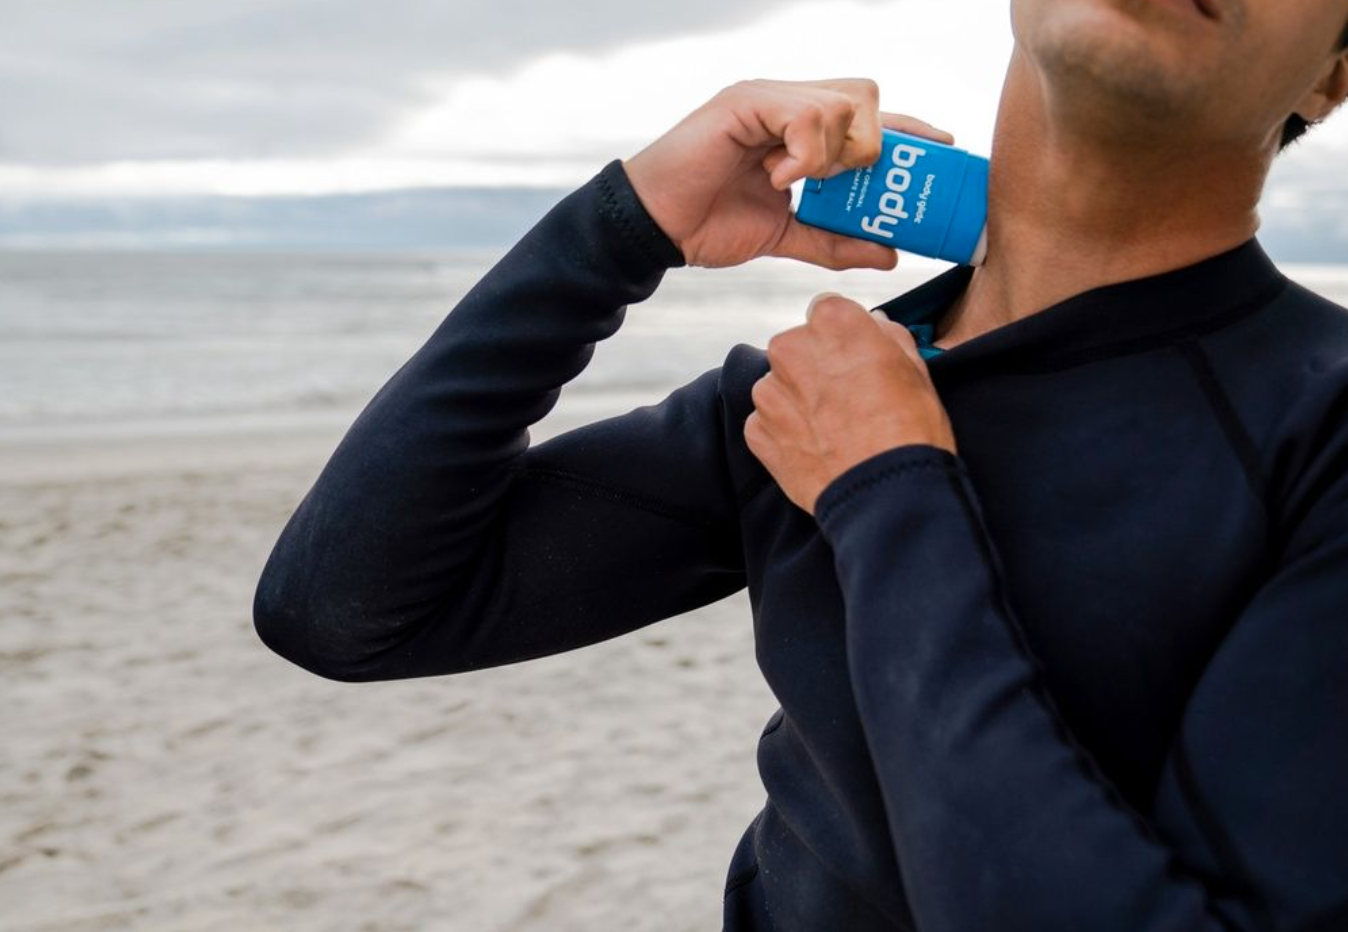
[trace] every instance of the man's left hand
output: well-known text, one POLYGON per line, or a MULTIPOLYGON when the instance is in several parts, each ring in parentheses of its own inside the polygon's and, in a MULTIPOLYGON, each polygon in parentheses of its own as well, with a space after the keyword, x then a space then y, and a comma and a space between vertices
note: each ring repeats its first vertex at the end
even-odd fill
POLYGON ((766 348, 771 370, 753 385, 751 395, 755 408, 744 424, 745 443, 776 480, 790 500, 813 516, 815 502, 826 486, 851 467, 879 453, 907 444, 930 444, 957 453, 952 426, 911 333, 903 325, 870 313, 862 305, 834 293, 823 293, 810 302, 806 323, 772 336, 766 348))

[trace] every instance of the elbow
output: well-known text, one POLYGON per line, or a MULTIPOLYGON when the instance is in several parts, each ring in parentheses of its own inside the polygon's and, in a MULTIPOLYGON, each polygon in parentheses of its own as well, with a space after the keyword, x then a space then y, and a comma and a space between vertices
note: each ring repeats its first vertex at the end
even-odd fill
POLYGON ((260 579, 253 601, 253 623, 257 637, 269 650, 308 672, 328 680, 340 682, 361 682, 376 679, 354 653, 337 649, 323 641, 322 634, 326 627, 321 620, 327 611, 306 595, 299 594, 288 581, 294 574, 281 571, 273 557, 260 579))
POLYGON ((324 679, 348 683, 374 682, 464 672, 485 665, 470 648, 473 626, 458 623, 473 614, 471 607, 438 593, 434 605, 408 605, 405 598, 392 605, 393 588, 373 581, 380 576, 379 571, 321 558, 325 548, 293 544, 284 534, 264 566, 252 601, 253 626, 259 640, 269 650, 306 671, 324 679), (442 609, 442 617, 433 617, 430 608, 442 609))

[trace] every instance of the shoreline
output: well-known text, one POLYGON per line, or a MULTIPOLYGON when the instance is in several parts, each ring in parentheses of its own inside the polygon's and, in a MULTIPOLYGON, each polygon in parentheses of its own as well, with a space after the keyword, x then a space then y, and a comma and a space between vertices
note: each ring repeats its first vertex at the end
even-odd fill
MULTIPOLYGON (((158 473, 199 472, 205 470, 299 468, 326 461, 360 410, 329 411, 258 416, 164 419, 134 422, 58 424, 0 428, 0 484, 73 483, 158 473)), ((563 392, 553 410, 529 429, 532 443, 598 420, 627 412, 640 405, 658 403, 674 386, 637 391, 563 392)))

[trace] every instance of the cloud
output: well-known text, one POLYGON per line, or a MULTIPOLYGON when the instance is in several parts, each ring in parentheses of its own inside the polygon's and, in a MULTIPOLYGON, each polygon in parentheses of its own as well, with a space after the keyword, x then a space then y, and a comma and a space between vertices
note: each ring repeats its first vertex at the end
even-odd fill
MULTIPOLYGON (((714 32, 657 37, 584 52, 554 49, 490 72, 422 71, 406 93, 384 104, 366 101, 379 120, 367 120, 361 131, 316 126, 294 145, 283 145, 295 128, 264 132, 265 120, 280 113, 260 90, 240 112, 243 136, 212 147, 203 144, 201 158, 160 146, 144 158, 115 154, 99 130, 85 131, 101 156, 76 165, 0 163, 0 197, 178 194, 277 195, 388 190, 401 187, 486 184, 564 187, 581 182, 612 157, 632 155, 726 85, 749 76, 796 80, 867 75, 881 83, 883 108, 916 114, 954 131, 963 145, 986 150, 1011 39, 1007 17, 978 17, 978 29, 967 25, 987 0, 819 0, 780 7, 736 27, 719 21, 714 32), (243 143, 251 133, 272 143, 266 153, 249 155, 243 143), (330 152, 312 151, 320 139, 346 141, 330 152), (250 123, 242 118, 254 104, 259 115, 250 123)), ((188 96, 183 97, 183 127, 193 125, 188 96)), ((356 94, 348 111, 361 111, 363 98, 356 94)), ((488 32, 501 36, 509 31, 499 25, 488 32)), ((73 136, 63 117, 55 124, 73 136)), ((581 21, 600 18, 587 10, 581 21)), ((221 135, 236 124, 222 122, 221 135)))
MULTIPOLYGON (((566 5, 530 0, 2 0, 0 56, 0 201, 161 196, 269 197, 363 193, 462 185, 567 189, 585 180, 611 158, 631 156, 726 84, 748 76, 793 80, 866 75, 880 82, 882 107, 920 116, 955 132, 960 145, 986 154, 1011 39, 1006 4, 986 0, 816 0, 785 5, 764 0, 695 0, 647 6, 612 0, 582 0, 566 5)), ((1261 210, 1264 238, 1327 261, 1348 256, 1348 193, 1341 166, 1348 164, 1347 107, 1274 163, 1261 210)))
POLYGON ((591 54, 638 41, 736 28, 782 6, 773 0, 680 0, 676 3, 638 4, 625 0, 587 0, 577 4, 540 0, 284 0, 5 0, 0 55, 0 162, 24 164, 85 164, 115 161, 320 157, 367 145, 406 116, 434 103, 455 76, 502 74, 548 51, 591 54))
POLYGON ((1348 190, 1343 166, 1348 165, 1348 111, 1328 121, 1275 160, 1260 203, 1260 239, 1274 256, 1294 256, 1298 261, 1341 264, 1348 263, 1348 190))

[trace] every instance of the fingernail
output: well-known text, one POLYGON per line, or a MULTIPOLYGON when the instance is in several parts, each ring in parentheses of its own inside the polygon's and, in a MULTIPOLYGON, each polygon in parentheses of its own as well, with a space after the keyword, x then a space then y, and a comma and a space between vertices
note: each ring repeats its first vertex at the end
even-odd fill
POLYGON ((806 311, 806 320, 809 321, 816 305, 823 300, 830 297, 842 297, 844 296, 836 292, 822 292, 811 299, 806 311))

